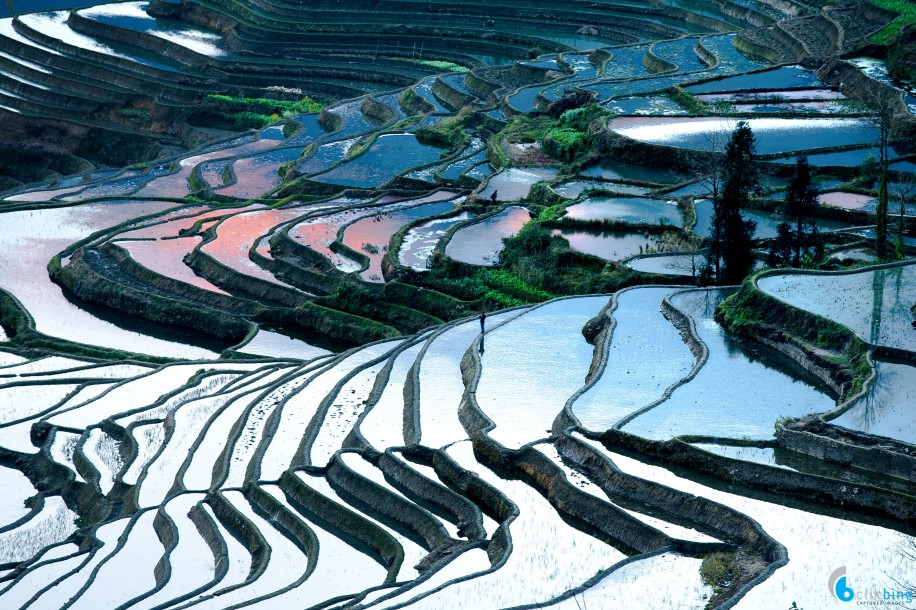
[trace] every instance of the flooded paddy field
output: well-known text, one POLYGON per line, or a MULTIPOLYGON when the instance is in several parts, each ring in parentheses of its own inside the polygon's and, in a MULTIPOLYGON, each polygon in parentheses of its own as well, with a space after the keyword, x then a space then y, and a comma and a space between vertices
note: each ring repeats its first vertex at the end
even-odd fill
POLYGON ((916 283, 912 280, 916 271, 916 266, 911 264, 842 274, 807 274, 774 275, 762 278, 758 284, 762 290, 790 304, 819 314, 850 328, 869 343, 894 347, 910 351, 916 350, 916 337, 911 325, 912 315, 909 310, 910 304, 916 297, 916 283))
POLYGON ((502 239, 516 234, 530 219, 530 214, 524 207, 510 206, 503 211, 479 222, 458 230, 452 237, 445 250, 447 255, 459 261, 482 265, 491 265, 495 264, 502 249, 502 239))
MULTIPOLYGON (((874 143, 879 135, 871 123, 856 119, 799 119, 756 118, 747 120, 756 136, 758 154, 784 153, 809 149, 874 143)), ((714 144, 717 133, 729 133, 732 129, 735 121, 708 118, 700 119, 685 118, 679 121, 676 117, 669 119, 636 119, 639 123, 635 125, 625 119, 617 119, 619 127, 611 126, 620 134, 639 141, 695 150, 710 150, 714 144)))
POLYGON ((665 224, 673 226, 681 226, 683 222, 682 214, 673 201, 633 197, 626 198, 590 197, 581 202, 568 207, 566 211, 566 217, 577 220, 590 221, 612 221, 649 224, 665 224))
POLYGON ((570 243, 571 248, 577 251, 611 261, 620 261, 635 255, 650 253, 656 250, 659 244, 657 236, 638 232, 616 231, 581 231, 569 229, 556 229, 553 234, 561 236, 570 243))
MULTIPOLYGON (((554 449, 552 425, 567 405, 586 431, 622 427, 623 431, 660 440, 687 433, 738 439, 771 438, 773 422, 783 414, 830 411, 834 401, 772 363, 762 363, 725 338, 709 315, 724 294, 717 290, 680 292, 677 287, 644 287, 609 296, 569 298, 489 317, 485 336, 474 319, 402 341, 381 342, 342 356, 292 347, 291 341, 266 332, 250 344, 250 353, 266 355, 262 361, 202 363, 136 371, 107 392, 48 414, 27 416, 78 434, 71 450, 36 454, 38 460, 66 460, 98 488, 104 503, 127 484, 135 488, 143 509, 129 520, 102 525, 93 534, 101 546, 87 552, 60 546, 74 529, 75 514, 46 497, 43 509, 17 529, 32 542, 16 545, 15 562, 59 548, 61 560, 29 562, 0 594, 0 599, 22 599, 24 583, 45 580, 57 564, 88 593, 124 577, 117 560, 131 561, 130 587, 104 588, 117 599, 137 599, 131 605, 174 604, 198 589, 226 592, 208 599, 271 604, 273 600, 363 599, 379 606, 460 607, 469 599, 500 599, 498 607, 530 603, 566 608, 575 599, 623 599, 634 583, 654 581, 664 565, 670 607, 701 607, 711 590, 699 577, 701 559, 660 544, 655 552, 597 538, 590 527, 568 523, 532 479, 500 477, 466 437, 478 426, 474 410, 486 418, 485 437, 507 449, 520 449, 563 487, 588 496, 594 507, 649 535, 716 547, 719 536, 622 498, 586 470, 571 468, 566 449, 554 449), (658 309, 665 297, 691 318, 710 356, 700 365, 675 325, 658 309), (451 471, 473 473, 502 503, 477 507, 459 488, 444 487, 451 471), (449 506, 488 525, 477 530, 455 528, 457 516, 416 500, 419 482, 453 498, 449 506), (398 461, 359 449, 345 440, 358 433, 376 449, 416 442, 441 457, 425 462, 409 449, 398 461), (579 329, 600 315, 615 320, 600 366, 579 329), (255 576, 244 576, 257 557, 230 532, 244 516, 248 534, 272 551, 270 562, 255 576), (391 563, 358 538, 366 531, 412 563, 391 563), (755 399, 740 421, 722 416, 736 393, 755 399), (214 543, 226 545, 233 567, 221 578, 212 564, 214 543), (429 550, 445 543, 456 549, 452 557, 416 571, 429 550), (101 421, 129 423, 130 439, 107 435, 97 426, 101 421), (727 368, 742 381, 726 390, 711 380, 727 368), (180 532, 175 549, 160 542, 157 532, 165 525, 180 532), (421 384, 415 408, 404 391, 415 369, 421 384), (158 588, 153 568, 162 560, 175 568, 158 588), (400 574, 397 582, 364 590, 369 572, 380 586, 391 569, 400 574), (462 380, 460 363, 473 352, 473 377, 462 380), (288 571, 292 563, 318 562, 314 572, 288 571), (335 587, 308 585, 311 575, 323 573, 335 587), (561 562, 554 550, 566 548, 582 561, 561 562), (196 384, 201 374, 226 378, 220 384, 196 384), (463 397, 466 383, 474 383, 473 403, 463 397), (489 561, 479 542, 499 553, 489 561), (125 442, 136 443, 137 451, 120 452, 125 442), (168 492, 176 479, 188 490, 168 492), (157 427, 165 412, 173 426, 157 427), (513 544, 497 546, 498 534, 513 544), (350 573, 341 566, 365 566, 350 573), (24 533, 40 527, 41 537, 24 533)), ((753 606, 759 589, 779 588, 780 571, 794 583, 807 582, 830 546, 805 547, 804 536, 830 538, 838 527, 885 542, 876 568, 865 566, 866 550, 850 559, 858 570, 881 569, 897 574, 907 568, 893 547, 904 535, 879 525, 847 521, 734 490, 724 491, 614 451, 572 432, 563 432, 648 488, 683 490, 750 516, 791 555, 789 562, 750 590, 738 603, 753 606)), ((851 410, 836 423, 896 435, 907 394, 897 394, 897 407, 874 409, 901 373, 879 363, 879 380, 864 406, 851 410)), ((705 444, 696 447, 726 458, 780 471, 800 472, 773 459, 773 449, 705 444)), ((13 469, 6 478, 15 491, 2 514, 8 522, 27 515, 17 504, 36 491, 13 469)), ((57 603, 63 588, 32 590, 41 603, 57 603)), ((48 374, 78 363, 48 363, 48 374)), ((0 439, 7 446, 13 442, 12 429, 0 439)), ((20 371, 28 361, 6 365, 20 371)))

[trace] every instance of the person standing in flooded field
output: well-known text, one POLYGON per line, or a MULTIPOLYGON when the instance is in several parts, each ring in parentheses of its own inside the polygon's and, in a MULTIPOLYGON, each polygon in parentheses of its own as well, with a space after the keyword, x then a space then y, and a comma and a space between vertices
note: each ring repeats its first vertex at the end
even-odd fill
POLYGON ((496 205, 497 201, 498 191, 494 190, 490 197, 491 205, 496 205))
POLYGON ((485 332, 485 327, 486 313, 482 311, 479 316, 480 328, 481 334, 485 332))

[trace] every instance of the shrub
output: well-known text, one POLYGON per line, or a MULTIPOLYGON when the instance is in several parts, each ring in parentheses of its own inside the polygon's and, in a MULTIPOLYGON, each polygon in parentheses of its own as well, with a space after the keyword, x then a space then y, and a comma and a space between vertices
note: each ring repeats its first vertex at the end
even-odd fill
POLYGON ((271 117, 247 111, 235 113, 231 116, 232 122, 232 129, 239 131, 244 131, 252 129, 259 129, 266 126, 272 122, 271 117))
POLYGON ((588 134, 584 132, 571 128, 556 128, 550 130, 545 137, 542 145, 545 152, 550 155, 565 162, 569 162, 579 154, 587 149, 588 145, 588 134))
POLYGON ((542 254, 546 253, 550 247, 554 238, 550 230, 538 223, 527 223, 516 236, 504 239, 505 247, 503 253, 504 260, 513 260, 518 257, 542 254))
POLYGON ((735 573, 735 561, 736 557, 734 553, 718 552, 705 556, 701 564, 700 571, 701 578, 707 585, 711 586, 717 591, 727 586, 734 579, 735 573))
POLYGON ((581 131, 587 131, 592 123, 597 119, 608 118, 613 114, 599 105, 593 104, 588 106, 565 111, 559 116, 559 126, 571 128, 581 131))
POLYGON ((150 110, 146 108, 131 106, 118 109, 118 114, 132 124, 140 126, 145 125, 150 121, 150 110))

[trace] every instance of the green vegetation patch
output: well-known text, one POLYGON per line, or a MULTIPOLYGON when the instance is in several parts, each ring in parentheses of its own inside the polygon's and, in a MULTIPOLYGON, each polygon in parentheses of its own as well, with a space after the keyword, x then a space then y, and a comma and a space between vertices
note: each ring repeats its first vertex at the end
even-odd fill
POLYGON ((304 97, 298 100, 284 100, 264 98, 237 97, 210 93, 205 99, 201 107, 193 112, 188 120, 192 125, 242 131, 261 128, 284 118, 298 114, 317 113, 323 109, 324 104, 309 97, 304 97))
POLYGON ((587 133, 571 128, 553 128, 548 131, 543 140, 543 150, 550 155, 565 162, 569 162, 586 149, 589 141, 589 137, 587 133))
POLYGON ((465 73, 469 71, 468 67, 453 62, 437 60, 422 60, 417 63, 445 71, 465 73))
POLYGON ((886 44, 902 30, 905 26, 916 24, 916 5, 910 0, 869 0, 874 4, 882 8, 890 10, 899 13, 899 16, 893 21, 871 37, 871 40, 879 44, 886 44))
POLYGON ((416 134, 419 140, 451 148, 465 145, 470 139, 466 129, 474 118, 474 114, 469 107, 462 110, 457 114, 432 125, 425 126, 417 130, 416 134))
POLYGON ((596 152, 596 138, 592 135, 601 131, 604 124, 613 114, 600 106, 593 104, 583 107, 570 109, 563 112, 556 119, 544 119, 534 124, 542 129, 537 138, 541 142, 544 152, 564 162, 569 163, 583 158, 596 152))
POLYGON ((130 124, 140 127, 147 125, 151 119, 151 114, 148 108, 132 106, 129 106, 118 109, 117 113, 130 124))
POLYGON ((690 114, 703 114, 706 110, 706 105, 695 97, 695 96, 679 86, 675 86, 668 89, 666 93, 671 100, 690 114))
POLYGON ((226 95, 211 94, 205 99, 209 102, 215 102, 219 104, 221 111, 248 111, 260 114, 280 114, 284 112, 294 114, 304 114, 320 112, 324 107, 322 103, 309 97, 304 97, 295 101, 261 98, 234 97, 226 95))
POLYGON ((549 300, 558 295, 535 287, 508 269, 478 269, 471 274, 463 274, 459 271, 439 268, 432 271, 427 279, 430 286, 469 302, 482 301, 489 308, 512 307, 549 300))
POLYGON ((735 553, 717 552, 705 556, 701 564, 700 573, 703 582, 713 588, 715 594, 729 586, 734 579, 737 571, 736 566, 736 557, 735 553))

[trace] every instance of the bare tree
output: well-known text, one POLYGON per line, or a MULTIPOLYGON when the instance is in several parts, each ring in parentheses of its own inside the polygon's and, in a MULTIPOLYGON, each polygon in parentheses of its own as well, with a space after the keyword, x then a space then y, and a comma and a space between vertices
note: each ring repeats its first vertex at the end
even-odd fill
POLYGON ((874 94, 872 112, 870 120, 878 129, 879 162, 878 189, 878 202, 875 213, 876 221, 876 252, 881 259, 886 258, 888 254, 888 171, 890 144, 894 120, 896 114, 902 101, 900 92, 890 87, 877 88, 874 94))
POLYGON ((694 182, 700 183, 702 190, 698 195, 708 197, 712 202, 714 211, 710 239, 710 249, 707 257, 712 270, 716 278, 720 278, 721 266, 721 253, 718 246, 721 242, 721 236, 722 226, 715 219, 720 218, 718 207, 721 199, 720 195, 725 175, 725 159, 724 152, 731 135, 731 129, 727 129, 727 124, 723 124, 722 128, 706 132, 705 137, 705 147, 699 150, 690 150, 685 152, 685 159, 694 182))
POLYGON ((903 241, 903 235, 905 228, 905 215, 907 202, 916 199, 916 175, 909 173, 901 173, 898 178, 888 185, 889 195, 889 199, 899 202, 899 215, 896 230, 896 245, 898 257, 902 257, 904 248, 903 241))
MULTIPOLYGON (((903 534, 899 534, 898 542, 894 550, 895 554, 904 559, 904 565, 912 565, 916 564, 916 538, 903 534)), ((905 591, 912 591, 916 590, 916 579, 909 575, 906 577, 901 577, 893 574, 885 573, 893 583, 905 591)))

